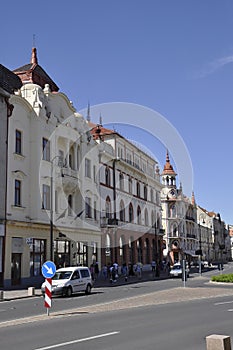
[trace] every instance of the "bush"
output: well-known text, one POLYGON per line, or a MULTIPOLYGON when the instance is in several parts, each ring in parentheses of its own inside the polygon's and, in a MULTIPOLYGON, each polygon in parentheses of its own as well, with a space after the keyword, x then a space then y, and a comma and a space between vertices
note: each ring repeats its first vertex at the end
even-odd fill
POLYGON ((213 276, 211 277, 211 281, 217 282, 232 283, 233 283, 233 274, 221 274, 223 275, 213 276))

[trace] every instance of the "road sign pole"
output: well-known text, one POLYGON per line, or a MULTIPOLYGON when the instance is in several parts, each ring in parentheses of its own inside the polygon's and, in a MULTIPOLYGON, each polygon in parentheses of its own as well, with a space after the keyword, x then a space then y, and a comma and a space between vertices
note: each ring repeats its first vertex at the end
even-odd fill
POLYGON ((47 309, 47 314, 49 317, 49 309, 51 308, 52 304, 52 279, 50 278, 46 278, 45 283, 45 290, 44 305, 47 309))

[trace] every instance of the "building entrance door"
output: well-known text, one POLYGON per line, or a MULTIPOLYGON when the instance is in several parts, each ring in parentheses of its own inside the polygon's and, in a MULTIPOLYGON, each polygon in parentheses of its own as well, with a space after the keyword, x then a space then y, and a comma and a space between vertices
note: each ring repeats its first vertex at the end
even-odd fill
POLYGON ((14 285, 19 285, 21 282, 21 255, 23 254, 18 253, 14 253, 12 254, 11 271, 11 284, 14 285))

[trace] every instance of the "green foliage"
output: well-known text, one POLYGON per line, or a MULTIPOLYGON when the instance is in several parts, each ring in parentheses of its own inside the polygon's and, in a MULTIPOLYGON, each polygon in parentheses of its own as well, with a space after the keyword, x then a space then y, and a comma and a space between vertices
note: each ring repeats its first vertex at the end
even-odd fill
POLYGON ((224 274, 220 275, 214 276, 211 277, 211 281, 217 282, 232 283, 233 283, 233 274, 224 274))

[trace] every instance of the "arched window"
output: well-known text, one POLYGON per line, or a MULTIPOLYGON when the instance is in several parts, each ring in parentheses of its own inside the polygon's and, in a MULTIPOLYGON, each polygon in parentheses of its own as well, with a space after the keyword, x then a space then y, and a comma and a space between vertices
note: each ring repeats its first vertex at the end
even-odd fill
POLYGON ((110 176, 110 171, 109 167, 106 167, 105 172, 105 182, 107 186, 110 186, 111 185, 110 176))
POLYGON ((172 204, 170 207, 170 217, 174 217, 172 218, 176 217, 176 208, 175 204, 172 204))
POLYGON ((121 200, 120 205, 120 221, 123 221, 124 223, 125 219, 125 208, 123 200, 121 200))
POLYGON ((111 201, 109 195, 106 199, 105 208, 106 212, 106 216, 107 218, 111 218, 111 201))
POLYGON ((148 212, 147 208, 145 208, 145 226, 149 226, 149 223, 148 212))
POLYGON ((139 205, 137 208, 137 224, 140 225, 141 225, 141 209, 139 205))
POLYGON ((129 222, 133 222, 134 219, 133 206, 131 202, 129 205, 129 222))
POLYGON ((123 191, 124 189, 124 176, 121 172, 119 176, 120 184, 120 190, 123 191))

